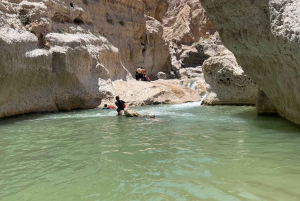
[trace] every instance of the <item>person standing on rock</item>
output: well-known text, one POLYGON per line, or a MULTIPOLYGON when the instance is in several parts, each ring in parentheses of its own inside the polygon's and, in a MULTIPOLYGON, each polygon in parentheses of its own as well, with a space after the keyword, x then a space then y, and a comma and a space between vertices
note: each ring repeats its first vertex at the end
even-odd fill
POLYGON ((116 100, 115 104, 117 107, 118 116, 119 115, 121 115, 121 111, 125 109, 126 106, 124 101, 122 100, 120 100, 119 96, 116 96, 116 100))

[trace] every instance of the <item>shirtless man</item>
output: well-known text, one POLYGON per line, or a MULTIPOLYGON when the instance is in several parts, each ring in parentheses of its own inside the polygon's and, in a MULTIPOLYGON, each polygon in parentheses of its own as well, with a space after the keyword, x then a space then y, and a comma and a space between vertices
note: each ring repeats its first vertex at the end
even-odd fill
POLYGON ((136 80, 137 80, 141 81, 143 78, 143 74, 144 70, 140 67, 136 69, 136 80))

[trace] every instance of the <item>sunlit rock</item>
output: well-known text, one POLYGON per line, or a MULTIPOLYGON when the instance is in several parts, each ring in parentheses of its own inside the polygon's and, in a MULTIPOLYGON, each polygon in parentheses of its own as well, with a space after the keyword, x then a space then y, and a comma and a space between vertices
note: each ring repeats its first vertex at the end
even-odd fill
POLYGON ((296 0, 264 0, 256 1, 216 0, 200 0, 219 33, 223 42, 229 50, 233 52, 239 64, 243 69, 257 84, 265 93, 274 105, 281 116, 297 124, 300 124, 300 64, 300 55, 299 51, 300 31, 299 33, 300 21, 299 15, 300 9, 300 2, 296 0))

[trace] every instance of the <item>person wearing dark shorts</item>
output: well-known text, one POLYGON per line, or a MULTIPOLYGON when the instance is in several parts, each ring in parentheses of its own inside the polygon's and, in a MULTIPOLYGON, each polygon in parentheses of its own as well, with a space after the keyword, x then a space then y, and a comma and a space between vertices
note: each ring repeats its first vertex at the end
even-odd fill
POLYGON ((119 96, 116 96, 116 100, 115 104, 117 107, 118 116, 119 115, 121 115, 121 111, 124 110, 125 106, 125 102, 122 100, 120 100, 119 96))

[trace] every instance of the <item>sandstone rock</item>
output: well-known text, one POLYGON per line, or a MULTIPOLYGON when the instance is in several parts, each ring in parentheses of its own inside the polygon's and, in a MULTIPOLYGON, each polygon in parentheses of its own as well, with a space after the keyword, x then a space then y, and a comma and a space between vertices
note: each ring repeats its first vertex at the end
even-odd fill
POLYGON ((204 104, 213 105, 254 105, 258 89, 255 83, 247 76, 245 74, 241 68, 237 63, 233 55, 231 54, 222 56, 212 57, 205 61, 203 65, 203 70, 204 76, 206 83, 210 85, 207 88, 207 95, 203 102, 204 104))
POLYGON ((284 0, 280 1, 276 0, 247 1, 225 0, 200 0, 220 34, 222 40, 229 50, 233 52, 239 64, 243 69, 258 85, 268 96, 270 100, 274 105, 281 116, 297 124, 300 124, 300 88, 298 87, 300 83, 299 74, 300 69, 299 65, 300 61, 299 44, 300 37, 299 34, 300 20, 298 16, 300 9, 299 1, 293 0, 284 0))

